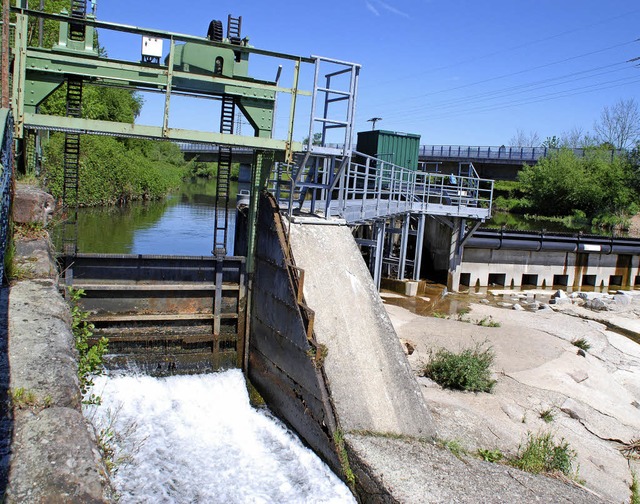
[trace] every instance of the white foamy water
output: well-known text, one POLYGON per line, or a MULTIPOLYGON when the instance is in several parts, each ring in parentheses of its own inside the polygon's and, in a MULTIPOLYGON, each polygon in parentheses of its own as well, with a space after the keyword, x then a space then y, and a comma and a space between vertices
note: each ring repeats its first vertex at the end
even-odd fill
POLYGON ((143 376, 104 376, 96 379, 95 391, 102 396, 102 406, 88 408, 85 413, 99 431, 109 426, 116 432, 116 459, 121 459, 112 480, 123 503, 355 503, 348 489, 313 452, 306 448, 281 422, 250 406, 242 374, 238 369, 216 374, 162 378, 143 376))

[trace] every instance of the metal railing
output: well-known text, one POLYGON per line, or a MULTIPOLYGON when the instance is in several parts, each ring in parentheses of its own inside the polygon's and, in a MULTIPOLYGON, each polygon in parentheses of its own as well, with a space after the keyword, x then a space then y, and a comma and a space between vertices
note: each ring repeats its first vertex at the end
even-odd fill
POLYGON ((364 222, 406 213, 455 216, 483 220, 490 217, 492 204, 493 180, 479 178, 470 162, 466 176, 421 172, 403 167, 354 151, 354 158, 329 162, 308 162, 303 166, 294 167, 282 165, 276 170, 272 188, 282 207, 291 207, 313 212, 317 209, 324 209, 324 216, 344 218, 348 223, 364 222), (292 172, 298 170, 297 176, 292 172))
MULTIPOLYGON (((516 147, 494 146, 467 146, 445 145, 421 145, 418 155, 422 158, 448 159, 446 158, 459 159, 473 159, 533 162, 559 152, 563 149, 558 148, 538 147, 516 147)), ((594 151, 592 149, 574 148, 570 150, 578 157, 584 157, 586 153, 594 151)), ((610 155, 612 159, 624 153, 624 150, 612 149, 607 151, 610 155)))
POLYGON ((4 281, 4 259, 9 237, 9 225, 11 205, 11 189, 13 174, 13 118, 11 112, 7 109, 0 109, 0 135, 1 145, 0 158, 2 173, 0 177, 0 252, 0 280, 4 281))

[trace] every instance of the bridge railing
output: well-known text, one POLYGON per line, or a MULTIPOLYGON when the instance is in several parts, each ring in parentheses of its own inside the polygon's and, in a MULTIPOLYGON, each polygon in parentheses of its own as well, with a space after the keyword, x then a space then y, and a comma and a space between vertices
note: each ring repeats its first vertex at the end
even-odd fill
POLYGON ((493 180, 479 178, 470 163, 468 176, 460 176, 438 173, 429 173, 412 170, 355 151, 355 159, 347 164, 345 171, 336 187, 337 194, 333 194, 334 201, 331 207, 331 214, 344 217, 348 220, 365 220, 408 212, 417 213, 438 213, 473 217, 478 213, 476 209, 482 209, 482 216, 490 215, 493 190, 493 180))
MULTIPOLYGON (((451 159, 477 159, 513 161, 522 161, 537 162, 538 160, 549 156, 562 150, 558 148, 540 147, 516 147, 494 146, 426 145, 420 146, 419 155, 422 158, 451 159)), ((578 157, 583 157, 592 149, 577 148, 570 150, 578 157)), ((613 149, 610 152, 612 158, 623 153, 623 150, 613 149)))
POLYGON ((0 109, 0 160, 2 172, 0 176, 0 281, 4 280, 4 261, 9 235, 10 205, 11 207, 11 187, 13 175, 13 118, 11 112, 7 109, 0 109))

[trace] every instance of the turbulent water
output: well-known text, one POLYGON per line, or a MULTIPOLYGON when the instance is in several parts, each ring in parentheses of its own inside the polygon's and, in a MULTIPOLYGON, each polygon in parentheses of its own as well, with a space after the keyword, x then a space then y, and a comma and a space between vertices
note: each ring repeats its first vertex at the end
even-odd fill
POLYGON ((348 489, 313 452, 303 446, 297 438, 267 412, 253 409, 250 405, 242 374, 238 369, 222 373, 192 376, 178 376, 158 379, 146 376, 103 376, 96 379, 95 392, 102 396, 102 405, 86 409, 85 413, 100 432, 114 435, 111 443, 115 448, 116 469, 113 481, 122 503, 342 503, 355 502, 348 489))

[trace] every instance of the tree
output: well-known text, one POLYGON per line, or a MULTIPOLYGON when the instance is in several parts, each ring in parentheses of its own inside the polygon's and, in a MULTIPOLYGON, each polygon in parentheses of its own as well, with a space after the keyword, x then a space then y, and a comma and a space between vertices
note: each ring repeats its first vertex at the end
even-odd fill
POLYGON ((556 149, 561 147, 561 139, 554 135, 553 136, 549 136, 542 142, 542 146, 551 149, 556 149))
POLYGON ((537 147, 541 145, 540 139, 537 132, 531 131, 527 134, 522 129, 517 129, 515 135, 510 139, 509 145, 513 147, 537 147))
POLYGON ((602 144, 608 143, 613 145, 616 149, 627 149, 632 147, 636 142, 640 140, 640 109, 634 99, 633 98, 626 100, 620 100, 611 108, 605 106, 598 121, 594 124, 594 128, 598 142, 602 144))

